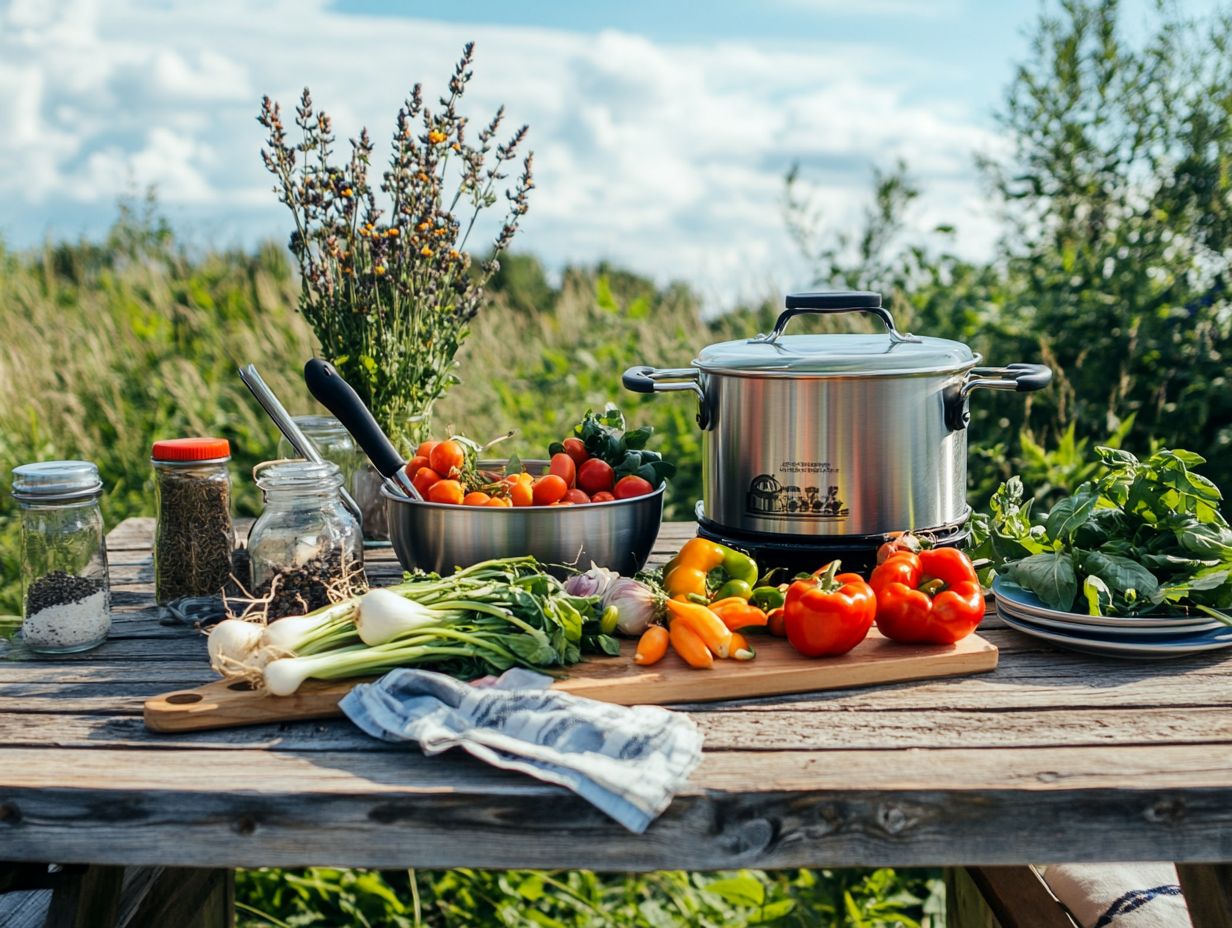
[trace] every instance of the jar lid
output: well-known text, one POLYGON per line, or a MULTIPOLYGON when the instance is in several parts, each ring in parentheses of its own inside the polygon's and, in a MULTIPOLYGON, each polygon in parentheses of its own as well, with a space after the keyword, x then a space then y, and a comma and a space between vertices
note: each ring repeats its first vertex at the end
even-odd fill
POLYGON ((182 438, 155 441, 152 448, 152 457, 153 461, 174 462, 197 462, 226 459, 230 457, 230 448, 228 440, 220 438, 203 437, 199 438, 182 438))
POLYGON ((693 364, 703 370, 777 374, 781 376, 800 375, 880 376, 951 372, 971 367, 979 360, 968 345, 952 340, 899 333, 879 294, 869 291, 792 293, 786 297, 786 311, 780 315, 771 334, 708 345, 700 351, 693 364), (783 334, 790 320, 803 314, 832 314, 857 312, 875 315, 885 328, 885 334, 783 334))
POLYGON ((103 485, 96 465, 91 462, 70 460, 31 463, 15 467, 12 472, 12 495, 19 500, 72 500, 89 498, 101 494, 103 485))
POLYGON ((298 490, 323 492, 338 489, 342 484, 341 469, 334 463, 329 461, 313 462, 299 459, 263 463, 254 468, 254 477, 259 488, 264 491, 275 490, 298 490))

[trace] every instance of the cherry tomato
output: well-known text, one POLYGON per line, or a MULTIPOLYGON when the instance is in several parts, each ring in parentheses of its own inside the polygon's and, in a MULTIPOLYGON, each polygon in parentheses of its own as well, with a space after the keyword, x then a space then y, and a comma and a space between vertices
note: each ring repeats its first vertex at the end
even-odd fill
POLYGON ((589 495, 583 491, 578 489, 571 489, 566 493, 565 500, 577 504, 588 504, 592 501, 589 495))
POLYGON ((553 455, 550 462, 549 473, 554 474, 562 478, 569 488, 575 487, 576 482, 577 468, 575 462, 568 454, 562 452, 553 455))
POLYGON ((441 480, 441 476, 428 466, 422 466, 416 473, 412 480, 414 486, 426 500, 430 487, 441 480))
POLYGON ((491 497, 487 502, 483 504, 486 507, 502 507, 507 508, 513 505, 509 498, 501 497, 491 497))
POLYGON ((565 451, 574 462, 576 466, 580 468, 584 462, 588 460, 590 456, 582 440, 575 437, 571 437, 563 440, 562 444, 565 451))
POLYGON ((534 493, 532 484, 520 481, 515 481, 510 484, 509 497, 512 505, 518 507, 534 505, 534 493))
POLYGON ((464 496, 461 504, 469 506, 482 506, 487 504, 493 498, 488 494, 481 491, 472 491, 464 496))
POLYGON ((426 458, 430 457, 431 451, 440 443, 436 441, 423 441, 418 447, 416 451, 416 456, 426 458))
POLYGON ((767 616, 767 629, 771 635, 782 638, 786 638, 785 615, 785 611, 783 607, 779 607, 769 612, 767 616))
POLYGON ((535 505, 548 505, 563 499, 568 490, 568 486, 565 480, 558 475, 549 473, 535 481, 533 485, 533 500, 535 505))
POLYGON ((634 475, 627 475, 616 482, 613 492, 616 499, 626 499, 648 494, 653 492, 653 486, 644 478, 634 475))
POLYGON ((614 501, 615 497, 611 492, 605 491, 601 491, 591 495, 591 503, 614 501))
POLYGON ((430 465, 426 456, 416 455, 405 465, 405 474, 413 480, 419 469, 430 465))
POLYGON ((436 503, 463 504, 466 493, 461 483, 451 479, 442 479, 433 483, 429 489, 427 496, 428 500, 436 503))
POLYGON ((457 442, 449 440, 438 443, 429 454, 429 465, 439 474, 446 476, 450 475, 455 469, 461 469, 465 463, 465 452, 463 446, 457 442))
POLYGON ((579 488, 590 494, 612 490, 614 485, 614 473, 612 467, 604 461, 596 458, 592 458, 581 465, 578 475, 577 484, 579 488))

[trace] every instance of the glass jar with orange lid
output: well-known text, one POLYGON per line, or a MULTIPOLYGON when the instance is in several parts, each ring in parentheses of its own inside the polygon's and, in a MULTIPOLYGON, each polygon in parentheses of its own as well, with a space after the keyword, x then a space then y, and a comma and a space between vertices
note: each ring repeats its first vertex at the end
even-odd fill
POLYGON ((230 509, 231 489, 228 465, 230 458, 229 441, 219 438, 180 438, 154 442, 152 454, 156 486, 157 515, 154 554, 156 600, 164 616, 184 622, 217 611, 222 591, 231 576, 234 535, 230 509))

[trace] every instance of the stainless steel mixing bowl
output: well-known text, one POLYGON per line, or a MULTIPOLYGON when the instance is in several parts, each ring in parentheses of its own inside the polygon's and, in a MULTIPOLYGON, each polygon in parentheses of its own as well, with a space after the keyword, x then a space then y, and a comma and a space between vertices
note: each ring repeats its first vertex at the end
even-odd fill
MULTIPOLYGON (((444 573, 490 559, 531 554, 546 565, 555 565, 554 573, 565 574, 570 564, 585 569, 593 562, 628 576, 642 568, 649 556, 661 525, 665 485, 650 494, 630 499, 571 506, 493 507, 465 506, 418 501, 396 495, 386 487, 382 488, 393 547, 403 569, 444 573)), ((523 461, 531 473, 546 468, 546 462, 523 461)), ((484 469, 499 469, 503 463, 483 461, 484 469)))

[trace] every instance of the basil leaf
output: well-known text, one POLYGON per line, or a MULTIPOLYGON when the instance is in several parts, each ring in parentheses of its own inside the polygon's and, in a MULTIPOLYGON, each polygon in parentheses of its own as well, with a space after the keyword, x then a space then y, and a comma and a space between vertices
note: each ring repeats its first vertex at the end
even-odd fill
POLYGON ((1062 611, 1068 611, 1072 609, 1077 592, 1077 580, 1070 554, 1053 552, 1037 554, 1009 564, 1006 572, 1009 579, 1033 593, 1049 607, 1062 611))
POLYGON ((1151 599, 1159 592, 1159 581, 1148 569, 1129 557, 1097 551, 1098 552, 1079 552, 1079 557, 1082 568, 1088 573, 1097 576, 1106 583, 1111 590, 1122 597, 1131 598, 1127 595, 1134 591, 1138 599, 1151 599))
POLYGON ((1059 501, 1049 514, 1046 523, 1046 529, 1049 536, 1055 540, 1069 541, 1076 530, 1089 519, 1098 501, 1098 495, 1089 487, 1079 488, 1075 494, 1059 501))

